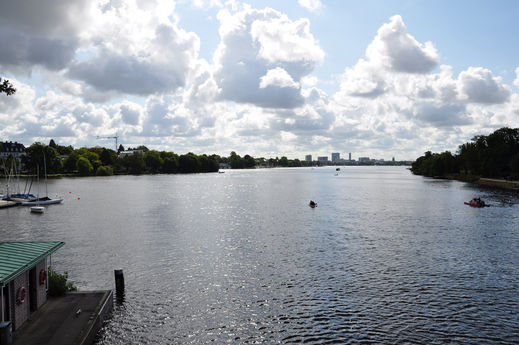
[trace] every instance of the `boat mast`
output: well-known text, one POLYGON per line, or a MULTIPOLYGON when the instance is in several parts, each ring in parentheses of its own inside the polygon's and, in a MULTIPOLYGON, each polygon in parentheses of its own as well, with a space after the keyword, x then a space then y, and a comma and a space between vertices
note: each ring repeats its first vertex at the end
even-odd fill
POLYGON ((46 164, 45 153, 43 152, 44 165, 45 187, 45 192, 46 192, 45 196, 48 197, 48 190, 47 183, 47 179, 46 164))

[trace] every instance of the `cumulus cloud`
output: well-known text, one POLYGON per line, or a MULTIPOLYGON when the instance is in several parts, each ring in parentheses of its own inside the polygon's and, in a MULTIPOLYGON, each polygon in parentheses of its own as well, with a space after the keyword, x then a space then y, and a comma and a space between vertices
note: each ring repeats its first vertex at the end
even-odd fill
POLYGON ((215 75, 216 82, 221 91, 220 95, 224 99, 242 103, 250 103, 258 106, 274 108, 292 108, 302 105, 304 100, 301 95, 300 84, 301 79, 312 72, 316 64, 324 58, 324 53, 310 32, 308 20, 302 19, 293 22, 285 15, 272 9, 257 10, 250 8, 246 8, 239 12, 232 14, 227 10, 220 11, 218 17, 221 23, 220 33, 221 41, 214 58, 217 68, 215 75), (273 82, 274 74, 277 79, 273 82))
POLYGON ((519 66, 518 69, 517 67, 515 71, 516 75, 516 79, 514 81, 514 85, 518 87, 519 87, 519 66))
POLYGON ((73 38, 69 39, 56 39, 48 38, 37 35, 31 35, 18 31, 7 28, 4 29, 0 27, 0 45, 2 48, 2 54, 0 54, 0 65, 13 71, 29 75, 34 65, 39 65, 51 70, 59 70, 65 68, 73 58, 78 45, 78 40, 73 38))
POLYGON ((311 11, 315 11, 321 8, 322 6, 322 4, 320 0, 298 0, 299 5, 311 11))
POLYGON ((98 9, 95 25, 86 32, 90 46, 91 54, 84 59, 73 64, 68 71, 70 77, 84 82, 91 87, 97 90, 145 96, 151 94, 172 92, 177 88, 185 86, 187 78, 197 58, 199 46, 198 37, 179 28, 168 17, 175 7, 165 0, 150 4, 132 0, 121 3, 111 3, 98 9))
POLYGON ((75 37, 88 19, 90 6, 93 1, 85 0, 64 1, 60 0, 48 0, 44 1, 36 0, 26 0, 22 1, 0 1, 0 26, 6 27, 10 27, 25 33, 38 36, 44 35, 47 37, 75 37))
POLYGON ((383 94, 386 90, 386 86, 383 74, 374 66, 361 58, 354 68, 347 68, 342 77, 341 86, 342 91, 353 96, 373 98, 383 94))
POLYGON ((471 124, 472 122, 465 112, 466 109, 464 105, 460 104, 445 104, 423 103, 421 104, 417 104, 414 111, 417 119, 423 122, 427 125, 435 127, 451 127, 471 124))
POLYGON ((504 85, 501 77, 494 77, 490 70, 480 67, 469 67, 469 69, 460 73, 459 80, 461 90, 470 102, 493 104, 506 102, 510 96, 510 89, 508 86, 504 85))
POLYGON ((409 73, 427 73, 437 66, 439 62, 439 56, 431 41, 424 44, 419 43, 413 36, 409 34, 401 16, 397 15, 390 18, 390 22, 385 24, 379 29, 375 38, 368 47, 366 51, 366 56, 373 62, 394 71, 409 73))
POLYGON ((279 67, 277 67, 268 71, 265 75, 260 78, 260 88, 265 88, 269 86, 277 86, 281 88, 286 88, 284 87, 293 88, 299 88, 299 84, 295 82, 289 74, 283 69, 279 67))

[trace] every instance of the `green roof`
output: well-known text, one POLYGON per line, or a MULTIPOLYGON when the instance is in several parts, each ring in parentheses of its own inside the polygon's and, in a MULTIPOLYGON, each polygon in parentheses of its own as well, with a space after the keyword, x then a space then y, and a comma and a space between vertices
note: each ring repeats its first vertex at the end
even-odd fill
POLYGON ((47 242, 0 242, 0 286, 4 286, 11 281, 23 273, 32 268, 39 262, 63 246, 66 243, 55 241, 49 241, 47 242))

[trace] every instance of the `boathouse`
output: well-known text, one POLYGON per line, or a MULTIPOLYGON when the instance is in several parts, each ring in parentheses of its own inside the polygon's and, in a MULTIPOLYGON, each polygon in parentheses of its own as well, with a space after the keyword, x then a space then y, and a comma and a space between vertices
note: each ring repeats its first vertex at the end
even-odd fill
POLYGON ((20 327, 29 318, 32 313, 40 308, 47 300, 47 292, 48 286, 47 271, 50 264, 51 255, 65 244, 64 242, 0 242, 0 286, 1 324, 5 325, 9 324, 13 331, 20 327))

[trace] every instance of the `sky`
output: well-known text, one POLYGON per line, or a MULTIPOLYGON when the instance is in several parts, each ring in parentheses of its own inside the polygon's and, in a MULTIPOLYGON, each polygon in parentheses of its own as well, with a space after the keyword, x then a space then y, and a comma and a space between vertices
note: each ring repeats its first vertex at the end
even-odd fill
POLYGON ((316 157, 338 152, 345 158, 370 157, 380 159, 413 160, 428 150, 457 152, 458 146, 481 134, 487 135, 501 127, 519 127, 519 27, 516 23, 519 2, 514 0, 487 1, 337 0, 232 1, 218 0, 49 0, 0 1, 0 77, 8 79, 18 91, 13 95, 0 94, 0 141, 16 141, 29 145, 36 141, 81 147, 103 146, 114 149, 114 140, 98 138, 118 136, 118 142, 127 148, 144 145, 151 149, 185 153, 229 155, 232 150, 243 156, 304 158, 308 153, 316 157))

